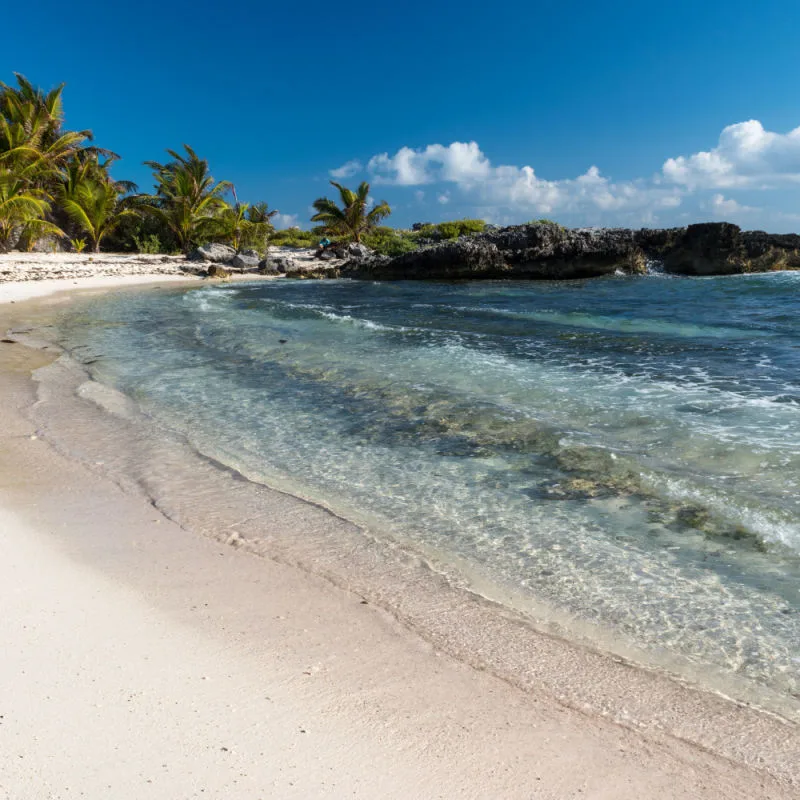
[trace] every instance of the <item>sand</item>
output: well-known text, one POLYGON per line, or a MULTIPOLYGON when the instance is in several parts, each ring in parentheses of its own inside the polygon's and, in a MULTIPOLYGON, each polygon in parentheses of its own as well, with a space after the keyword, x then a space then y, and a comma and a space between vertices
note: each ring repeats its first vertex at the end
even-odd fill
MULTIPOLYGON (((0 798, 170 798, 454 798, 787 798, 797 796, 797 785, 723 758, 673 737, 626 727, 559 702, 547 686, 523 690, 447 655, 361 596, 290 565, 228 547, 178 527, 143 500, 58 454, 36 431, 23 411, 35 398, 29 372, 51 357, 16 344, 0 344, 0 396, 4 423, 0 435, 0 593, 3 652, 0 661, 0 798)), ((41 283, 0 286, 0 300, 46 291, 41 283)), ((93 277, 78 286, 101 287, 93 277)))

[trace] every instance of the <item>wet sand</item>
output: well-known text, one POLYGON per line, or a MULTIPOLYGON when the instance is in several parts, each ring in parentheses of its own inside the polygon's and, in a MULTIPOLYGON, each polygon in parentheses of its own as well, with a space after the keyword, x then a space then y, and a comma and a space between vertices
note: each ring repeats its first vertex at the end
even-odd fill
MULTIPOLYGON (((595 655, 542 635, 532 679, 518 686, 452 656, 445 639, 423 638, 397 615, 350 590, 262 552, 260 557, 179 527, 141 498, 53 450, 24 412, 36 398, 29 372, 53 357, 15 344, 0 344, 0 392, 5 421, 0 436, 0 529, 5 557, 0 561, 4 655, 0 662, 0 794, 18 798, 129 797, 133 798, 258 797, 748 798, 796 796, 797 786, 785 753, 797 752, 798 728, 777 721, 755 728, 756 711, 716 700, 729 716, 761 738, 768 728, 783 755, 772 763, 743 765, 665 733, 656 724, 639 728, 619 724, 558 695, 559 658, 573 667, 563 680, 591 679, 595 655)), ((666 695, 657 679, 606 659, 605 686, 590 687, 603 703, 608 692, 635 705, 667 702, 680 714, 708 715, 699 692, 677 685, 666 695)), ((298 513, 288 525, 311 524, 298 513)))

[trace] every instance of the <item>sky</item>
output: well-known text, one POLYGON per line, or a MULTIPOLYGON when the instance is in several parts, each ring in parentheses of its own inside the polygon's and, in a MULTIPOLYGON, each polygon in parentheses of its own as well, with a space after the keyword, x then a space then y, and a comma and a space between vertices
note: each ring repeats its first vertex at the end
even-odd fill
POLYGON ((1 10, 6 35, 0 55, 0 80, 9 84, 17 71, 45 89, 63 82, 67 127, 93 130, 96 142, 122 155, 114 173, 149 190, 152 180, 143 160, 166 160, 165 149, 187 143, 209 161, 215 178, 234 182, 240 201, 266 201, 280 212, 278 224, 308 227, 314 198, 334 195, 331 178, 351 186, 369 180, 374 199, 388 201, 394 211, 388 222, 402 228, 417 222, 476 216, 504 225, 545 217, 569 225, 670 226, 717 219, 776 232, 800 231, 800 105, 798 101, 800 5, 796 0, 524 0, 487 5, 470 0, 324 3, 170 1, 104 2, 85 0, 73 12, 55 1, 31 1, 1 10))

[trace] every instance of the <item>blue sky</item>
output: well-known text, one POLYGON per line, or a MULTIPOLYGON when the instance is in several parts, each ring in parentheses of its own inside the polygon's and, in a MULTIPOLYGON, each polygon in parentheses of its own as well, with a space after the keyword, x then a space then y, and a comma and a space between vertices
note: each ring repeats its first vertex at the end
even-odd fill
POLYGON ((668 2, 550 0, 489 4, 470 2, 230 3, 139 0, 136 4, 86 1, 67 13, 63 3, 33 1, 2 10, 7 35, 0 57, 0 79, 9 83, 15 70, 46 88, 64 81, 68 126, 93 129, 98 143, 122 154, 116 175, 150 186, 149 171, 140 164, 186 142, 210 161, 214 175, 235 182, 241 200, 265 200, 285 214, 281 221, 307 225, 311 200, 330 191, 331 170, 349 184, 370 179, 375 197, 393 205, 392 225, 473 215, 508 223, 546 216, 570 225, 673 225, 718 218, 773 231, 800 231, 800 129, 800 106, 796 101, 800 3, 788 0, 672 0, 668 2))

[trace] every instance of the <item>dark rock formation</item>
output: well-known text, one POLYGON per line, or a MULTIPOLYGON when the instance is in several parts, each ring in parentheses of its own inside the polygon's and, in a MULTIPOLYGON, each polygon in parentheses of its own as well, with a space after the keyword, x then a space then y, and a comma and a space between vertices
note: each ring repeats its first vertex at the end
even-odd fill
POLYGON ((420 249, 392 259, 368 258, 359 263, 350 262, 342 272, 348 276, 384 279, 453 279, 476 278, 549 279, 587 278, 612 274, 618 270, 631 274, 645 273, 649 260, 663 261, 665 271, 687 275, 729 274, 800 268, 800 235, 770 235, 761 231, 745 232, 730 223, 708 223, 668 229, 567 229, 553 223, 535 223, 503 228, 420 249))
POLYGON ((728 223, 707 223, 691 225, 687 228, 674 248, 664 255, 664 269, 671 273, 689 275, 709 275, 732 274, 800 268, 800 237, 794 234, 782 235, 770 234, 760 231, 742 232, 738 226, 728 223))
POLYGON ((310 267, 299 265, 293 265, 286 269, 285 278, 302 279, 335 278, 341 277, 341 266, 321 264, 317 267, 310 267))
POLYGON ((566 229, 556 224, 541 223, 505 228, 485 234, 481 237, 494 244, 512 268, 515 277, 526 278, 568 278, 591 277, 613 273, 616 269, 641 260, 632 230, 622 229, 566 229))
POLYGON ((231 271, 223 267, 216 264, 211 264, 206 271, 206 276, 210 278, 221 278, 226 279, 231 277, 231 271))
POLYGON ((354 272, 356 277, 366 277, 394 279, 457 278, 496 277, 508 277, 509 267, 496 245, 486 241, 480 236, 446 243, 435 247, 427 248, 405 254, 393 259, 372 258, 362 263, 348 264, 348 272, 354 272))

